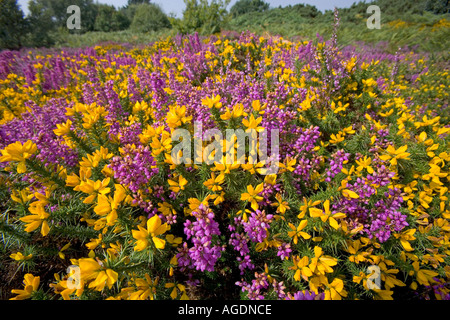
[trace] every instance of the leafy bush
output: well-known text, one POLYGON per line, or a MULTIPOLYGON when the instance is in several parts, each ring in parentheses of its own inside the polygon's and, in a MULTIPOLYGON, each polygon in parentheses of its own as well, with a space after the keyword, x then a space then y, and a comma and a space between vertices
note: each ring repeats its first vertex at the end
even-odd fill
POLYGON ((185 34, 197 32, 204 34, 213 34, 219 32, 226 25, 229 20, 229 16, 226 8, 230 1, 231 0, 211 0, 211 3, 207 0, 184 0, 185 5, 185 9, 183 12, 183 19, 178 19, 172 18, 171 23, 180 33, 185 34))
POLYGON ((265 11, 269 9, 269 4, 265 2, 262 0, 239 0, 231 7, 230 12, 231 13, 233 17, 238 17, 236 16, 251 12, 261 12, 265 11))
POLYGON ((158 5, 154 4, 141 4, 134 8, 135 12, 133 18, 130 29, 135 32, 144 32, 157 31, 164 28, 170 28, 171 26, 169 19, 163 11, 158 5))
POLYGON ((0 49, 16 49, 22 46, 23 39, 27 30, 27 23, 25 19, 22 11, 19 7, 16 0, 0 0, 0 49))
POLYGON ((97 7, 97 15, 95 20, 94 29, 96 31, 101 31, 106 32, 124 30, 130 26, 130 22, 126 16, 121 11, 117 11, 114 6, 107 5, 103 4, 99 4, 97 7))

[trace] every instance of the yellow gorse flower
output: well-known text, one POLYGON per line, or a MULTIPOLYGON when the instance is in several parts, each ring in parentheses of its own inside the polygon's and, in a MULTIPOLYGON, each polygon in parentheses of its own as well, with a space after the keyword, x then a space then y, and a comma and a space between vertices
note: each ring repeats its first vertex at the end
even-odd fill
POLYGON ((31 259, 33 255, 31 254, 30 254, 26 256, 25 256, 20 252, 16 252, 18 253, 14 253, 10 255, 10 258, 14 259, 16 261, 25 261, 31 259))
POLYGON ((186 116, 186 106, 178 107, 180 106, 172 106, 167 114, 166 118, 167 124, 170 128, 176 128, 189 121, 191 121, 192 117, 193 116, 186 116))
POLYGON ((356 169, 358 172, 364 170, 362 169, 366 169, 369 174, 371 174, 375 171, 374 170, 370 165, 372 161, 372 160, 370 157, 364 156, 365 157, 359 160, 355 160, 358 165, 358 167, 356 169))
POLYGON ((170 186, 169 189, 174 192, 177 193, 181 192, 180 191, 185 189, 185 187, 188 183, 188 181, 181 175, 179 175, 177 180, 174 180, 168 179, 168 182, 170 186))
POLYGON ((221 96, 219 95, 214 95, 216 96, 208 97, 202 99, 202 104, 206 106, 211 109, 211 108, 215 108, 219 109, 222 107, 222 103, 220 102, 221 98, 221 96))
POLYGON ((301 281, 299 280, 303 279, 307 282, 309 277, 313 276, 313 272, 311 270, 308 266, 310 261, 308 257, 306 256, 305 256, 301 258, 297 256, 293 256, 293 263, 294 265, 289 269, 295 270, 294 279, 297 281, 301 281))
POLYGON ((395 147, 391 145, 390 144, 386 150, 387 154, 386 154, 379 156, 380 159, 385 161, 389 160, 392 166, 393 165, 397 165, 397 160, 402 159, 408 160, 409 158, 410 153, 406 152, 407 148, 407 144, 397 149, 395 149, 395 147))
POLYGON ((81 181, 79 185, 74 188, 74 190, 79 191, 81 191, 89 195, 83 202, 83 203, 90 204, 96 199, 98 195, 105 195, 109 193, 111 189, 108 186, 110 182, 110 178, 109 177, 101 181, 93 181, 89 179, 85 181, 81 181))
POLYGON ((258 202, 264 199, 260 196, 257 195, 262 192, 264 187, 264 183, 261 183, 254 188, 252 185, 248 185, 247 188, 247 192, 242 194, 241 196, 241 200, 244 201, 249 201, 253 210, 257 210, 258 208, 258 202))
POLYGON ((189 298, 186 293, 186 288, 185 286, 181 284, 171 283, 166 283, 165 286, 165 288, 173 288, 170 294, 170 297, 174 300, 178 297, 178 293, 177 289, 179 290, 182 295, 181 294, 180 300, 189 300, 189 298))
POLYGON ((298 239, 301 237, 305 239, 310 239, 311 237, 312 236, 307 233, 300 230, 302 230, 305 228, 308 222, 306 219, 301 221, 297 227, 291 223, 288 223, 289 226, 292 231, 288 231, 288 236, 292 238, 293 238, 294 245, 298 243, 298 239))
POLYGON ((124 187, 119 184, 115 184, 115 188, 114 197, 104 195, 100 193, 97 200, 97 204, 94 208, 94 212, 98 215, 102 216, 106 216, 106 221, 108 226, 114 225, 118 217, 117 210, 119 206, 127 197, 126 191, 124 187))
POLYGON ((286 210, 289 210, 290 208, 288 202, 283 200, 281 194, 277 193, 275 197, 277 201, 271 204, 271 206, 276 207, 277 207, 277 212, 282 213, 280 214, 285 214, 286 210))
POLYGON ((339 224, 336 219, 341 219, 346 217, 347 216, 343 213, 338 212, 333 214, 332 214, 330 210, 330 202, 331 201, 327 200, 324 203, 324 210, 319 209, 314 207, 310 208, 309 209, 310 216, 314 218, 318 217, 323 221, 321 222, 326 222, 328 219, 328 223, 335 229, 339 229, 339 224))
POLYGON ((414 269, 410 271, 410 275, 415 275, 417 280, 419 284, 429 286, 433 283, 435 282, 434 277, 438 276, 438 273, 434 271, 426 269, 420 269, 420 265, 419 261, 416 261, 412 263, 412 265, 414 269))
POLYGON ((19 162, 17 169, 17 173, 26 173, 26 167, 25 160, 29 158, 32 155, 36 153, 37 149, 37 145, 30 140, 28 140, 23 144, 18 141, 9 145, 5 148, 0 151, 2 155, 0 158, 0 162, 19 162))
POLYGON ((265 130, 266 129, 258 125, 261 123, 262 119, 262 117, 255 118, 255 117, 252 113, 249 118, 250 119, 244 119, 242 120, 242 124, 248 129, 246 130, 251 129, 258 131, 256 132, 261 132, 265 130))
POLYGON ((47 219, 50 217, 50 214, 45 211, 44 206, 40 205, 35 206, 29 206, 29 210, 32 214, 20 218, 20 220, 26 223, 25 232, 31 232, 41 227, 41 232, 42 236, 46 236, 49 233, 50 229, 47 219))
POLYGON ((118 278, 118 273, 111 269, 103 266, 103 262, 99 262, 92 258, 83 258, 78 260, 78 265, 80 268, 81 279, 87 283, 89 282, 88 288, 92 288, 97 291, 102 291, 106 285, 109 289, 117 282, 118 278))
POLYGON ((65 123, 61 124, 57 124, 57 129, 55 129, 52 131, 56 134, 54 135, 60 136, 67 135, 70 131, 72 123, 72 122, 69 118, 65 123))
POLYGON ((311 258, 311 262, 309 266, 310 270, 314 273, 325 275, 325 273, 331 273, 334 271, 331 267, 336 265, 337 263, 337 259, 323 254, 323 250, 320 246, 316 246, 315 245, 314 250, 315 257, 311 258))
POLYGON ((36 277, 29 273, 28 273, 24 276, 23 285, 24 285, 24 289, 14 289, 10 291, 14 294, 18 295, 10 299, 11 300, 23 300, 31 298, 33 292, 37 291, 40 283, 40 278, 41 277, 37 276, 36 277))
POLYGON ((134 280, 137 290, 129 294, 129 300, 154 300, 156 297, 156 287, 158 283, 159 278, 157 276, 153 281, 150 276, 150 275, 146 273, 143 278, 137 278, 134 280))
POLYGON ((161 224, 161 220, 158 215, 154 215, 152 218, 148 219, 147 224, 147 230, 139 225, 138 226, 138 230, 132 230, 132 235, 137 241, 133 251, 141 251, 149 247, 151 243, 158 249, 164 249, 166 241, 158 237, 160 235, 165 233, 169 228, 168 223, 161 224))

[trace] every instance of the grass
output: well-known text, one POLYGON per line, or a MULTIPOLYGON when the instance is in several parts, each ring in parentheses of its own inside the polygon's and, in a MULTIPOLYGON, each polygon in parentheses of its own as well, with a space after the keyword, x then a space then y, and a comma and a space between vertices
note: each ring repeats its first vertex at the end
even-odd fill
MULTIPOLYGON (((342 46, 351 45, 361 41, 368 44, 386 43, 386 51, 393 53, 400 47, 414 48, 419 51, 445 53, 450 45, 450 21, 441 15, 435 15, 427 12, 422 16, 415 15, 408 22, 400 19, 388 21, 382 21, 380 29, 368 29, 366 25, 366 17, 358 16, 351 21, 347 19, 342 19, 338 33, 338 43, 342 46)), ((327 40, 332 33, 333 24, 326 15, 314 18, 304 18, 294 19, 292 15, 284 19, 279 19, 279 15, 274 8, 274 12, 246 14, 233 19, 224 29, 228 31, 242 32, 248 30, 259 35, 274 35, 293 40, 314 40, 319 34, 327 40)), ((69 47, 73 48, 91 46, 107 43, 127 43, 133 45, 146 44, 177 34, 176 29, 162 29, 162 30, 145 33, 138 33, 128 30, 113 32, 88 32, 84 34, 73 34, 60 32, 57 36, 55 47, 69 47)))
POLYGON ((162 29, 162 30, 145 33, 132 32, 131 30, 127 30, 111 32, 89 32, 82 34, 78 34, 62 33, 58 34, 57 41, 54 47, 71 47, 75 48, 82 47, 90 47, 106 43, 120 43, 122 44, 127 43, 133 45, 145 44, 157 41, 168 36, 177 33, 171 29, 162 29))

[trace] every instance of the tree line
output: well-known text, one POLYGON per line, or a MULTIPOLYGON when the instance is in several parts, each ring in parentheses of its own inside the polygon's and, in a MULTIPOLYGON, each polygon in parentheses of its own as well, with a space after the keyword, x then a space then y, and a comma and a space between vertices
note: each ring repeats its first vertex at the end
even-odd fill
POLYGON ((109 32, 130 29, 136 32, 146 32, 163 28, 170 28, 171 24, 168 17, 158 5, 152 3, 148 0, 128 0, 127 5, 121 8, 116 8, 112 5, 96 3, 92 0, 29 0, 28 5, 28 13, 25 17, 16 0, 0 0, 0 48, 15 49, 22 47, 45 47, 52 46, 58 37, 66 33, 84 33, 94 31, 109 32), (71 4, 80 7, 81 29, 68 30, 66 24, 68 17, 67 9, 71 4))
MULTIPOLYGON (((185 8, 181 19, 167 14, 157 5, 148 0, 129 0, 124 7, 117 8, 112 5, 98 3, 91 0, 28 0, 28 13, 25 17, 16 0, 0 0, 0 49, 18 49, 22 47, 48 47, 54 45, 57 39, 68 33, 83 33, 95 31, 108 32, 127 30, 138 33, 144 33, 173 28, 178 32, 185 34, 196 32, 203 34, 210 34, 218 32, 222 29, 230 26, 230 21, 237 21, 241 20, 250 21, 254 18, 262 19, 263 15, 278 10, 287 10, 285 18, 293 16, 309 19, 332 17, 332 13, 323 15, 315 6, 300 4, 283 8, 270 8, 269 4, 263 0, 239 0, 228 10, 230 0, 184 0, 185 8), (66 23, 69 16, 67 9, 71 4, 80 7, 81 17, 81 29, 68 30, 66 23), (255 17, 254 12, 259 12, 255 17)), ((438 14, 444 14, 450 11, 450 0, 404 0, 396 1, 394 6, 391 0, 376 0, 371 3, 389 6, 390 10, 404 13, 406 9, 413 13, 426 10, 438 14)), ((350 8, 341 10, 341 16, 346 20, 350 20, 358 13, 363 13, 369 3, 356 2, 350 8)))

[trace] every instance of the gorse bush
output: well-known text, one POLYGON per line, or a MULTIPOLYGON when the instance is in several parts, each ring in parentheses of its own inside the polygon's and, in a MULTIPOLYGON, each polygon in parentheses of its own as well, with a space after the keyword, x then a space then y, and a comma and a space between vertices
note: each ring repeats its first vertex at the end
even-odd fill
POLYGON ((318 299, 449 299, 449 261, 450 203, 448 197, 450 131, 448 105, 450 77, 447 64, 436 64, 434 58, 405 48, 392 55, 377 47, 337 47, 336 31, 330 40, 298 41, 258 36, 247 31, 234 40, 213 36, 201 38, 198 34, 172 37, 144 47, 110 45, 76 49, 0 53, 0 210, 2 298, 9 299, 318 299), (225 133, 231 129, 256 134, 256 148, 246 147, 241 163, 221 161, 223 153, 243 147, 225 133), (195 139, 192 153, 178 149, 181 142, 174 134, 182 129, 195 139), (265 132, 269 138, 268 159, 261 160, 265 132), (276 163, 276 171, 268 171, 268 165, 276 163), (192 161, 178 162, 184 156, 192 161))

